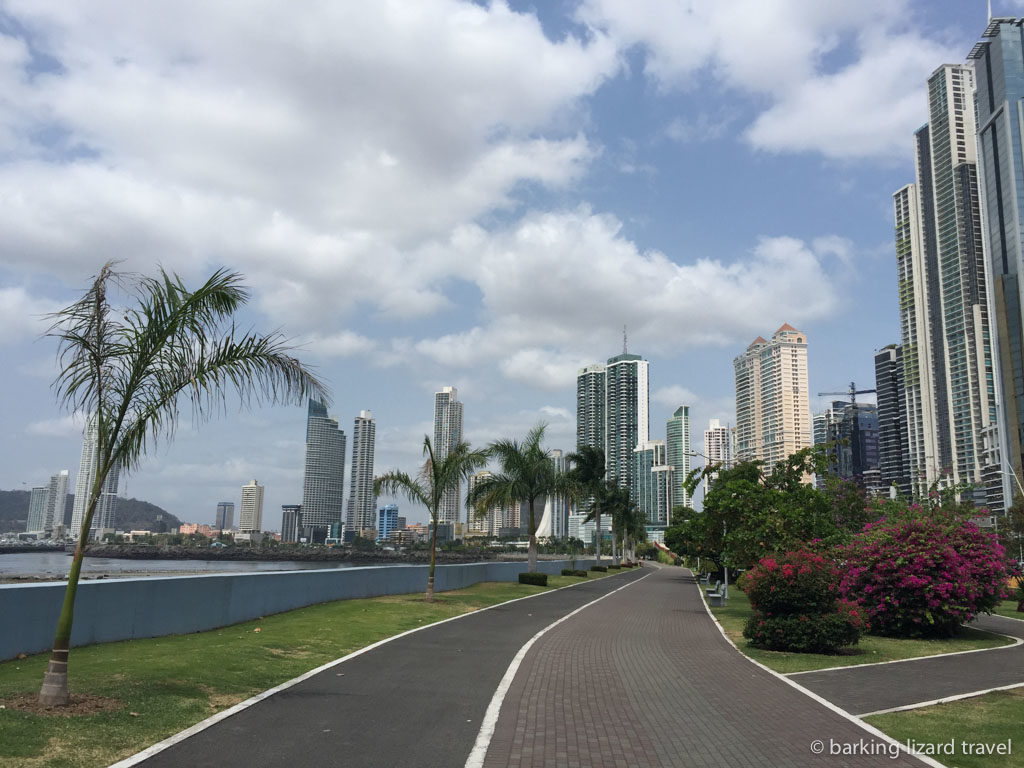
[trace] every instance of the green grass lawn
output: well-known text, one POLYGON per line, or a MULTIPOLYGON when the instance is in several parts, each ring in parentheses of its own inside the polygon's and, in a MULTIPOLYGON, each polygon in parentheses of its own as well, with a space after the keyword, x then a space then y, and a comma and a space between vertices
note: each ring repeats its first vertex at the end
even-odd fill
MULTIPOLYGON (((11 707, 12 696, 38 693, 49 654, 0 663, 0 704, 9 703, 0 713, 0 766, 63 768, 109 765, 249 697, 386 637, 491 605, 588 580, 576 577, 550 576, 548 588, 508 583, 484 583, 462 590, 438 593, 433 604, 424 603, 422 593, 320 604, 206 632, 73 648, 70 657, 70 686, 72 694, 89 694, 116 700, 114 711, 68 717, 33 715, 11 707)), ((606 574, 591 574, 591 580, 606 574)))
POLYGON ((1002 600, 995 610, 996 614, 1015 619, 1024 620, 1024 612, 1017 612, 1016 608, 1019 603, 1015 600, 1002 600))
MULTIPOLYGON (((729 636, 741 651, 757 661, 778 672, 785 673, 896 660, 945 653, 1003 646, 1013 642, 1007 638, 974 629, 965 629, 960 636, 949 639, 898 639, 863 635, 857 647, 847 653, 834 655, 780 652, 763 650, 749 646, 741 632, 751 612, 747 595, 734 586, 730 586, 727 607, 711 609, 729 636)), ((1020 748, 1024 751, 1024 739, 1020 748)))
POLYGON ((902 743, 912 738, 917 743, 947 744, 954 739, 956 752, 954 756, 937 756, 938 760, 947 765, 965 768, 1024 768, 1024 725, 1024 687, 958 701, 919 709, 870 717, 865 720, 902 743), (989 744, 1004 744, 1012 738, 1010 755, 966 755, 962 742, 989 744))

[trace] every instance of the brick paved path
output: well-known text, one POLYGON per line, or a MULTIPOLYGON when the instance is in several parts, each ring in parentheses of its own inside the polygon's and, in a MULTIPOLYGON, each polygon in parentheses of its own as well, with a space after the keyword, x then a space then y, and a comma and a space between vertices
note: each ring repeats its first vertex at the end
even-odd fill
MULTIPOLYGON (((794 681, 854 714, 864 714, 991 688, 1024 683, 1024 644, 974 653, 952 655, 893 663, 789 675, 794 681)), ((997 616, 981 616, 971 626, 1016 637, 1024 637, 1024 622, 997 616)))
POLYGON ((713 766, 717 768, 831 766, 921 766, 921 761, 902 753, 894 760, 885 753, 890 745, 748 661, 724 639, 704 609, 692 575, 677 568, 665 568, 567 620, 540 638, 528 653, 506 697, 484 763, 488 767, 555 766, 577 768, 713 766), (851 757, 829 755, 832 745, 859 744, 870 754, 851 757), (827 754, 813 755, 811 743, 821 739, 827 754))

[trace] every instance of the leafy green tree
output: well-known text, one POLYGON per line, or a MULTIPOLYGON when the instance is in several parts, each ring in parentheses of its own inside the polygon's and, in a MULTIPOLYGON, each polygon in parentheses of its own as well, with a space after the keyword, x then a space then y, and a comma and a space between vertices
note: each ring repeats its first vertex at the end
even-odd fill
POLYGON ((848 518, 858 506, 853 504, 838 512, 829 495, 818 490, 806 482, 811 473, 819 470, 825 457, 812 449, 802 449, 778 464, 767 474, 761 462, 742 462, 729 469, 718 468, 718 475, 705 496, 703 512, 690 514, 684 519, 675 519, 666 534, 666 544, 678 554, 708 558, 720 566, 748 567, 766 555, 797 548, 816 539, 826 544, 839 543, 848 539, 851 529, 863 523, 848 518))
POLYGON ((423 447, 424 462, 416 479, 396 469, 374 479, 374 495, 386 494, 392 496, 401 494, 414 503, 421 504, 427 508, 433 525, 430 544, 430 562, 425 600, 432 603, 434 592, 439 511, 442 500, 447 492, 457 489, 462 482, 487 463, 488 455, 486 451, 472 450, 467 442, 463 441, 455 446, 443 457, 436 456, 429 437, 425 435, 423 447))
POLYGON ((498 460, 501 466, 500 471, 481 480, 475 484, 467 503, 477 510, 477 516, 483 516, 491 507, 527 503, 529 511, 528 525, 529 537, 529 572, 536 572, 537 552, 536 530, 538 521, 536 506, 538 499, 542 503, 547 496, 562 495, 574 495, 576 487, 568 474, 558 472, 542 444, 546 425, 542 423, 531 429, 523 441, 507 440, 494 441, 486 450, 490 457, 498 460))
POLYGON ((595 557, 599 564, 601 559, 601 503, 598 497, 604 492, 606 468, 604 450, 596 447, 585 445, 579 447, 577 451, 568 454, 566 458, 573 465, 567 474, 574 485, 575 498, 580 502, 590 499, 586 521, 596 520, 595 549, 595 557))
POLYGON ((89 494, 54 639, 53 649, 40 692, 40 703, 53 707, 68 704, 67 670, 75 601, 84 552, 103 483, 115 464, 127 471, 138 468, 152 443, 173 437, 182 398, 189 402, 194 420, 200 421, 224 407, 228 390, 235 390, 244 405, 255 399, 273 402, 297 402, 310 395, 327 399, 324 384, 294 356, 281 334, 238 333, 231 319, 250 297, 239 274, 218 269, 198 290, 190 291, 177 276, 161 270, 156 277, 131 277, 117 273, 113 262, 106 263, 81 299, 54 314, 48 335, 58 339, 59 372, 53 384, 59 400, 69 410, 86 414, 96 433, 97 447, 89 494), (114 308, 111 294, 120 287, 133 299, 128 307, 114 308))

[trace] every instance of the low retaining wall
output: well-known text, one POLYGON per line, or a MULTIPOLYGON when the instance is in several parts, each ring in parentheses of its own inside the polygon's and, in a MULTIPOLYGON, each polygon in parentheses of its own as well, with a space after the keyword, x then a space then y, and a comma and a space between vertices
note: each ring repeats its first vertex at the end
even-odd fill
MULTIPOLYGON (((309 605, 338 600, 425 591, 429 566, 389 566, 251 573, 231 573, 169 577, 90 580, 79 582, 71 646, 203 631, 309 605)), ((20 653, 33 654, 50 649, 66 586, 64 582, 0 585, 0 660, 11 659, 20 653)), ((455 590, 486 581, 515 581, 527 567, 526 561, 438 565, 435 574, 435 591, 455 590)), ((556 574, 571 564, 566 560, 542 560, 537 562, 540 573, 556 574)), ((577 568, 590 568, 593 559, 577 559, 577 568)))

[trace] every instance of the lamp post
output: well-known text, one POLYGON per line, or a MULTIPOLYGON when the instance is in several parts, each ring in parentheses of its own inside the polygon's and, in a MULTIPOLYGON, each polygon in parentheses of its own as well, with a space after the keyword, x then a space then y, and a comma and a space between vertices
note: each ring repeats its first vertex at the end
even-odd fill
MULTIPOLYGON (((1005 475, 1007 474, 1011 475, 1016 483, 1022 498, 1024 498, 1024 487, 1011 466, 1004 463, 1008 470, 1000 470, 1001 473, 1005 475)), ((1024 542, 1022 542, 1018 535, 1018 562, 1024 562, 1024 542)), ((1007 508, 1012 505, 1012 501, 1011 504, 1007 508)))

